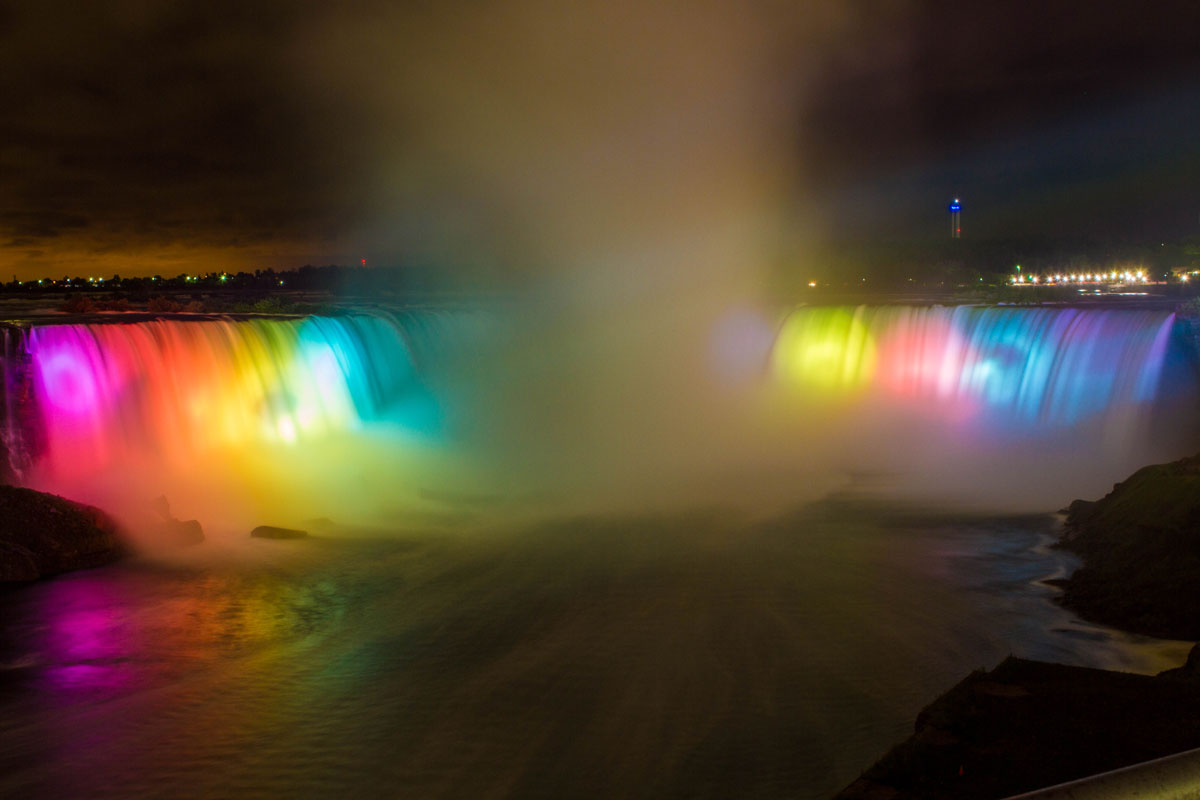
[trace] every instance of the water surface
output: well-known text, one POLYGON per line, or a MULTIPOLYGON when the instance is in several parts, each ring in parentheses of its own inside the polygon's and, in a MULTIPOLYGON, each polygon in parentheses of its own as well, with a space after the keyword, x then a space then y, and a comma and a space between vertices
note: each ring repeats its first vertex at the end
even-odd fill
POLYGON ((718 512, 638 517, 583 517, 513 530, 466 534, 398 533, 379 539, 211 542, 171 560, 133 562, 7 590, 1 597, 4 629, 0 693, 0 794, 12 797, 284 796, 421 797, 823 797, 842 787, 909 731, 918 709, 974 669, 993 666, 1009 654, 1150 673, 1181 662, 1187 645, 1137 639, 1080 622, 1049 601, 1052 590, 1037 582, 1070 569, 1070 557, 1047 548, 1057 521, 1048 516, 989 518, 907 511, 844 500, 823 502, 762 523, 718 512))

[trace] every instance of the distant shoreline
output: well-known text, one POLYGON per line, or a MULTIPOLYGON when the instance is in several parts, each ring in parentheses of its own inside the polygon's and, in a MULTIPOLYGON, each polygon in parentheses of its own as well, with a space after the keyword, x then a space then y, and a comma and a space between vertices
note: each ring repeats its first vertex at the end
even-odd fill
MULTIPOLYGON (((991 670, 975 672, 927 706, 916 719, 914 735, 898 745, 837 796, 835 800, 865 800, 872 797, 986 800, 1038 789, 1200 747, 1200 647, 1196 645, 1184 666, 1151 677, 1010 658, 991 670)), ((1192 641, 1200 640, 1200 459, 1199 455, 1169 463, 1143 467, 1098 501, 1075 500, 1070 506, 1058 546, 1077 554, 1083 563, 1070 577, 1045 582, 1063 589, 1058 602, 1084 619, 1151 637, 1192 641)))

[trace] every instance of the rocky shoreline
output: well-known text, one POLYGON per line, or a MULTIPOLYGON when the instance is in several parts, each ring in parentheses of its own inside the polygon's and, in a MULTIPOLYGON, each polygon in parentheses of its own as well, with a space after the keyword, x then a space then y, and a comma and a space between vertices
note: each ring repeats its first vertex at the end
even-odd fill
MULTIPOLYGON (((1003 798, 1200 747, 1200 645, 1196 645, 1184 666, 1153 677, 1009 658, 991 671, 974 673, 925 708, 917 718, 913 736, 895 747, 834 800, 929 798, 934 800, 1003 798)), ((1050 582, 1063 590, 1058 602, 1084 619, 1156 638, 1200 641, 1200 455, 1141 468, 1100 500, 1071 502, 1059 547, 1079 555, 1083 564, 1068 578, 1050 582)))
POLYGON ((1075 500, 1070 506, 1060 547, 1080 555, 1083 565, 1068 579, 1055 582, 1064 591, 1059 602, 1086 619, 1158 638, 1200 640, 1200 455, 1140 469, 1098 501, 1075 500))
POLYGON ((68 571, 102 566, 120 558, 127 553, 116 524, 109 515, 97 508, 31 489, 0 485, 0 583, 30 581, 68 571))
POLYGON ((1147 676, 1009 658, 989 672, 976 671, 924 709, 917 718, 913 736, 894 748, 834 800, 902 800, 990 800, 1035 790, 1165 756, 1200 746, 1200 648, 1193 650, 1185 667, 1147 676))

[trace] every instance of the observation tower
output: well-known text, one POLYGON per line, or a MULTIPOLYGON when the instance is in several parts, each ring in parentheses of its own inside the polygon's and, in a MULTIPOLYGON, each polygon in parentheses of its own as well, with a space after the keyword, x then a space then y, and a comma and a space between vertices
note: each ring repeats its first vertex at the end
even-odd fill
POLYGON ((950 234, 952 239, 957 239, 961 238, 961 225, 960 220, 961 204, 959 199, 955 198, 948 206, 948 210, 950 214, 950 234))

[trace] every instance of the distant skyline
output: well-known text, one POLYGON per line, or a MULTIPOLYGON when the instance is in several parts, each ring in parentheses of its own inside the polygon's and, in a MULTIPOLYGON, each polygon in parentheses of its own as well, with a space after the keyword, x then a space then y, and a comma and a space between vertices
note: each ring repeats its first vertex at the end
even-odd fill
POLYGON ((1200 236, 1200 4, 905 2, 716 3, 670 10, 639 3, 479 3, 458 9, 370 1, 341 8, 329 3, 119 0, 86 4, 50 0, 0 3, 0 275, 158 274, 413 260, 499 279, 659 258, 688 261, 688 243, 729 263, 748 242, 766 254, 789 238, 802 244, 898 238, 920 241, 947 236, 946 203, 962 198, 964 238, 1047 236, 1133 240, 1200 236), (731 225, 727 240, 708 239, 731 225))

